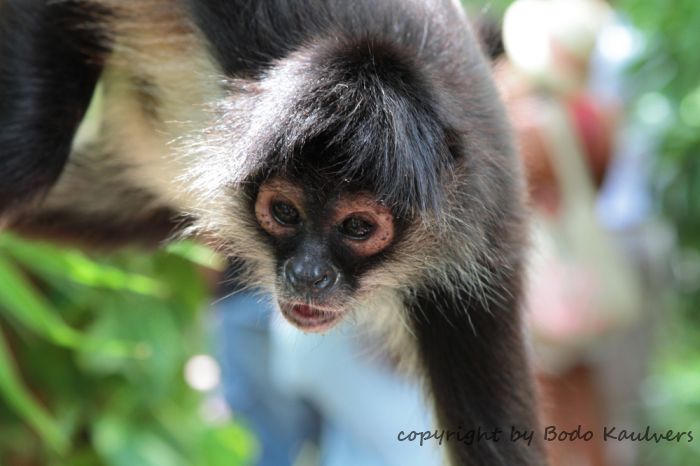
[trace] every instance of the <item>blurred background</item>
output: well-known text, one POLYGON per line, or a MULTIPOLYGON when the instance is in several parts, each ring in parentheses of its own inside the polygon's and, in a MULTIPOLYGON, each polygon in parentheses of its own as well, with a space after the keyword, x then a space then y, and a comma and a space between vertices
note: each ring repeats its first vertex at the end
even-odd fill
MULTIPOLYGON (((542 419, 560 431, 594 431, 593 441, 547 441, 554 466, 700 465, 700 132, 700 61, 697 50, 700 4, 697 0, 528 0, 465 1, 494 57, 494 74, 509 111, 523 157, 533 213, 533 244, 528 312, 533 351, 543 398, 542 419), (696 441, 601 441, 604 425, 643 433, 648 425, 654 431, 695 432, 696 441)), ((228 323, 221 313, 225 263, 204 247, 192 242, 178 243, 153 253, 132 249, 104 255, 32 241, 3 232, 0 236, 0 465, 11 466, 230 466, 259 464, 276 439, 263 436, 258 425, 240 414, 226 387, 236 375, 226 374, 232 355, 248 356, 246 347, 227 344, 221 331, 228 323)), ((300 442, 290 462, 300 466, 323 462, 323 437, 309 429, 308 442, 300 442)), ((374 400, 381 408, 384 399, 379 394, 374 400)))

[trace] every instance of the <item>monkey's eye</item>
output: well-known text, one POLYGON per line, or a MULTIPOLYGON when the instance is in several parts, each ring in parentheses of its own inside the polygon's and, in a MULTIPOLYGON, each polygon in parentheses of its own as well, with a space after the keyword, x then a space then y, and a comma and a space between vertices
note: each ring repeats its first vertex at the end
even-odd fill
POLYGON ((343 221, 343 222, 339 227, 339 231, 345 236, 354 240, 366 240, 373 232, 376 226, 358 216, 352 216, 343 221))
POLYGON ((298 211, 295 207, 288 203, 282 202, 274 202, 271 207, 271 211, 274 219, 280 224, 286 226, 293 226, 299 224, 300 220, 300 216, 298 211))

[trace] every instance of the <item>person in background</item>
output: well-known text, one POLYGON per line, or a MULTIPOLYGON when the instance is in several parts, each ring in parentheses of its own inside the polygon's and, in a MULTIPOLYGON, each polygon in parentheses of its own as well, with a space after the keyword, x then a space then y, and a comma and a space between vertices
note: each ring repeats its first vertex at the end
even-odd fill
POLYGON ((595 0, 517 0, 507 12, 504 23, 505 48, 509 58, 500 68, 502 88, 521 147, 534 211, 532 273, 530 290, 530 325, 543 395, 543 415, 546 425, 553 425, 557 431, 591 430, 595 435, 591 441, 547 441, 552 465, 621 466, 635 464, 636 447, 632 442, 605 443, 602 430, 605 425, 635 428, 642 381, 650 345, 653 303, 643 292, 654 293, 653 265, 660 249, 652 247, 659 234, 654 231, 645 169, 650 148, 625 118, 623 110, 622 71, 634 55, 635 40, 634 31, 619 20, 606 2, 595 0))

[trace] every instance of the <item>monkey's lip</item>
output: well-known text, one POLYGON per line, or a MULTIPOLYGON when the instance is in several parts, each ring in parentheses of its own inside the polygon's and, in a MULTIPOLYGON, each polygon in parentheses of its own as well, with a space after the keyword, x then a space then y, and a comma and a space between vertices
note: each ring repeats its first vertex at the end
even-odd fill
POLYGON ((301 330, 307 332, 320 333, 328 330, 338 323, 345 313, 341 311, 328 309, 306 304, 294 303, 280 303, 280 308, 285 318, 291 323, 301 330))

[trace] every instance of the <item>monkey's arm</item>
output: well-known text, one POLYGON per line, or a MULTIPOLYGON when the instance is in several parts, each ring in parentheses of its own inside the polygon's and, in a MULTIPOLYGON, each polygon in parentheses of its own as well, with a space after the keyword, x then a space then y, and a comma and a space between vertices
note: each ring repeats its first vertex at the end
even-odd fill
POLYGON ((100 58, 105 54, 98 28, 90 26, 100 13, 76 0, 53 2, 45 0, 5 0, 0 3, 0 214, 16 207, 18 203, 30 200, 50 188, 60 175, 70 152, 73 137, 89 103, 101 70, 100 58))
POLYGON ((465 444, 456 435, 442 445, 447 447, 453 466, 541 466, 545 463, 535 411, 535 404, 517 304, 520 293, 518 274, 512 271, 497 270, 492 272, 480 288, 486 294, 478 297, 473 286, 466 285, 457 291, 436 286, 419 294, 416 299, 414 313, 419 349, 429 380, 428 390, 432 391, 440 428, 455 432, 463 438, 471 431, 491 432, 500 428, 499 439, 475 439, 472 445, 465 444), (510 441, 511 426, 521 431, 534 431, 534 439, 529 447, 525 440, 510 441))

